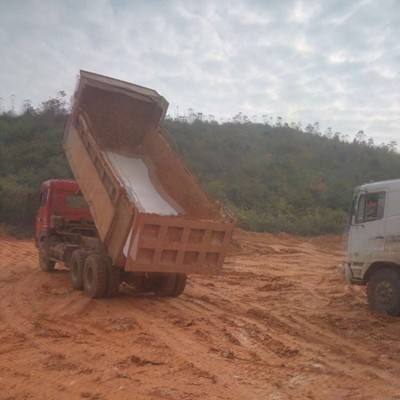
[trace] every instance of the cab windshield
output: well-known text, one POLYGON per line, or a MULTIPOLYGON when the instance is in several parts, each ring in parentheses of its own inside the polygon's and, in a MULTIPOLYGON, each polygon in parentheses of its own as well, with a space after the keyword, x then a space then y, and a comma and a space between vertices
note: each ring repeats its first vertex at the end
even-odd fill
POLYGON ((356 224, 369 222, 382 219, 383 218, 385 202, 385 192, 365 193, 360 192, 353 198, 352 211, 351 217, 355 216, 354 217, 354 221, 356 224))

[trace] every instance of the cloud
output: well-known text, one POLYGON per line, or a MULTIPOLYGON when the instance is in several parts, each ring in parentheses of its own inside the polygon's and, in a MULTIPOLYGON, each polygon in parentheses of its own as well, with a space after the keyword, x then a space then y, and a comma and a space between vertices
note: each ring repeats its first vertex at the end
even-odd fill
POLYGON ((238 113, 279 116, 288 121, 302 121, 304 126, 319 120, 323 129, 331 126, 333 130, 353 135, 362 128, 368 136, 395 138, 399 135, 400 90, 398 67, 400 59, 398 40, 400 29, 397 18, 400 13, 400 3, 395 0, 386 0, 384 5, 378 2, 355 0, 351 2, 338 0, 316 1, 295 0, 283 2, 259 0, 235 1, 167 1, 90 0, 54 1, 16 0, 12 2, 0 2, 0 42, 2 53, 0 92, 3 108, 10 107, 12 94, 16 95, 16 104, 30 98, 36 105, 63 89, 72 95, 79 69, 92 71, 154 88, 169 100, 172 112, 191 108, 204 113, 228 118, 238 113))

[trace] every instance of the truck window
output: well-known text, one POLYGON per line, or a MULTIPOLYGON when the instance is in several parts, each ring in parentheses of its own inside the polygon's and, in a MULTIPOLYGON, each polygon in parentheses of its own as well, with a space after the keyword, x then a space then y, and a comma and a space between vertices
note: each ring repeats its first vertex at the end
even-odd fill
POLYGON ((358 223, 363 223, 378 220, 383 218, 384 209, 385 201, 385 192, 378 192, 376 193, 372 193, 364 194, 360 195, 357 208, 355 222, 358 223))
POLYGON ((76 194, 78 195, 69 195, 65 196, 65 205, 66 207, 84 209, 88 209, 89 205, 81 194, 76 194))

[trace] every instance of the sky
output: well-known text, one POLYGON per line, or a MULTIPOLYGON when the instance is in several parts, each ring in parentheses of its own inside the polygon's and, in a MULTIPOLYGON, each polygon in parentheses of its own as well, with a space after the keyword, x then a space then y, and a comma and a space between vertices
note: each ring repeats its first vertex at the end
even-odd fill
POLYGON ((155 89, 170 102, 169 115, 187 115, 189 108, 219 121, 228 120, 241 112, 255 122, 280 117, 286 122, 301 122, 302 126, 319 122, 322 131, 330 128, 352 138, 361 130, 376 143, 400 140, 400 0, 394 0, 228 0, 141 0, 0 0, 0 111, 21 111, 24 100, 30 100, 35 107, 64 90, 70 100, 81 69, 109 76, 155 89))

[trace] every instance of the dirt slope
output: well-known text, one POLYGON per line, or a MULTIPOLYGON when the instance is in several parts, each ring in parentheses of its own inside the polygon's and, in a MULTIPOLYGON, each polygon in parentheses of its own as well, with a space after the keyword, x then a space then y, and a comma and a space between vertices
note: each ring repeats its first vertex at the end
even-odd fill
POLYGON ((91 300, 70 288, 68 271, 61 269, 51 274, 42 273, 37 266, 37 253, 32 241, 20 241, 0 237, 0 399, 162 399, 181 400, 206 399, 400 399, 400 356, 399 335, 400 319, 368 311, 363 288, 346 286, 342 277, 343 243, 340 237, 326 237, 309 240, 282 235, 254 234, 237 230, 223 276, 215 278, 191 276, 185 293, 179 299, 165 299, 150 295, 139 295, 124 287, 117 298, 109 300, 91 300))

